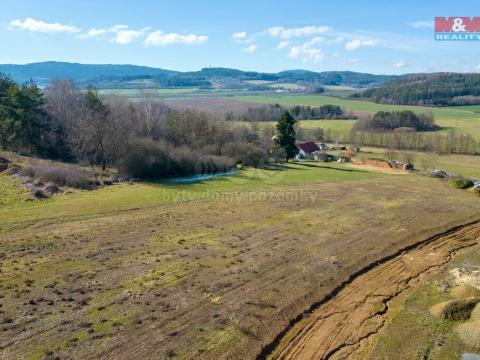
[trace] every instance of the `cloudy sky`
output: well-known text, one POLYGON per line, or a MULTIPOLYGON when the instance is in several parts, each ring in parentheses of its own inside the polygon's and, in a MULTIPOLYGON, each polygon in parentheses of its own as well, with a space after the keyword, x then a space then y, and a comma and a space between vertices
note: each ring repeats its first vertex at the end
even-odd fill
POLYGON ((289 69, 330 70, 349 70, 382 74, 434 71, 480 71, 480 42, 436 42, 433 36, 433 20, 435 16, 480 16, 480 4, 476 1, 405 0, 392 2, 376 0, 346 0, 340 1, 308 0, 179 0, 174 1, 152 0, 85 0, 72 2, 63 0, 0 0, 0 63, 25 63, 50 60, 89 63, 137 64, 177 70, 197 70, 203 67, 216 66, 271 72, 289 69))

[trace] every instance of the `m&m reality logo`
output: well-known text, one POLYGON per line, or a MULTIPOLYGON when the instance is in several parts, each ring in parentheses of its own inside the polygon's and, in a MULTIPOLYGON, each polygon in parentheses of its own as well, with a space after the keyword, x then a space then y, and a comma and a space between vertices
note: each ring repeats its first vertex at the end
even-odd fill
POLYGON ((442 41, 480 41, 480 17, 440 17, 435 17, 435 40, 442 41))

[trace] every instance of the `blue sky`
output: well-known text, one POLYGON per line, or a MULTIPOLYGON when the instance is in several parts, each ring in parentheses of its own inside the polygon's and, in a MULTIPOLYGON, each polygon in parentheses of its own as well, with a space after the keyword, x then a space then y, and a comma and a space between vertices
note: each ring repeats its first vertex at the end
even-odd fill
POLYGON ((316 71, 337 70, 350 70, 380 74, 443 71, 480 71, 480 42, 437 42, 433 40, 433 20, 435 16, 480 16, 480 4, 478 0, 466 1, 382 1, 353 0, 333 1, 311 0, 241 0, 182 0, 168 1, 138 0, 134 1, 92 0, 73 1, 57 0, 0 0, 0 63, 25 63, 50 60, 89 63, 137 64, 184 71, 216 66, 271 72, 289 69, 307 69, 316 71))

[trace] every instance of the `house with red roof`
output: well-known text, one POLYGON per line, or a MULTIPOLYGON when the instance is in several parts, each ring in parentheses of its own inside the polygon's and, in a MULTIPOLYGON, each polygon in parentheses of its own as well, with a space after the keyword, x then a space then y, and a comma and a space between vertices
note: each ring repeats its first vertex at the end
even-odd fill
POLYGON ((300 143, 295 144, 299 151, 297 155, 297 159, 314 159, 316 155, 317 156, 320 151, 319 147, 316 143, 312 142, 304 142, 300 143))

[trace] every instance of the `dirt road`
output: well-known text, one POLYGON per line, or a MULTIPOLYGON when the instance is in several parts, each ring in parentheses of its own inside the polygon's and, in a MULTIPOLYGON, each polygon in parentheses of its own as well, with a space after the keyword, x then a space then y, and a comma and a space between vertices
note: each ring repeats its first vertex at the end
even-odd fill
POLYGON ((331 296, 289 330, 279 343, 270 358, 275 359, 345 359, 354 357, 355 352, 383 326, 390 301, 415 283, 418 279, 439 269, 448 262, 457 251, 477 244, 480 240, 480 222, 475 222, 438 235, 373 264, 354 275, 346 282, 338 287, 331 296))

